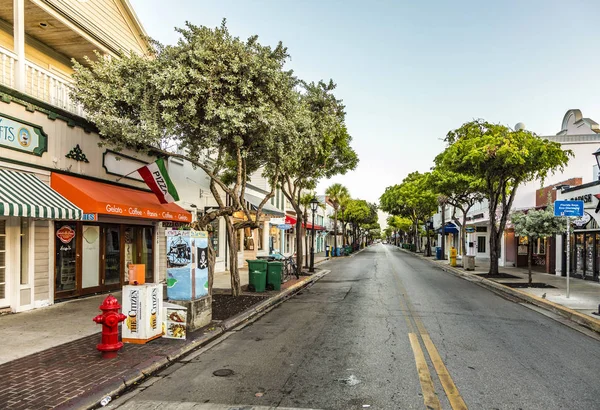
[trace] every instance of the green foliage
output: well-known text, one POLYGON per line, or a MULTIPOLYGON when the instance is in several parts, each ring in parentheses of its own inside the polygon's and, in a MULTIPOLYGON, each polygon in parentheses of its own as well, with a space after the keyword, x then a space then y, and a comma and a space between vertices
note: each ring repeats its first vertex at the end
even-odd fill
POLYGON ((345 220, 349 222, 358 227, 365 225, 373 224, 377 222, 377 207, 373 204, 369 204, 368 201, 357 199, 350 200, 344 213, 345 220))
POLYGON ((511 214, 511 222, 517 236, 526 236, 530 238, 551 237, 566 231, 566 223, 564 218, 556 217, 554 215, 553 205, 551 204, 544 209, 533 209, 526 212, 516 212, 511 214))
POLYGON ((381 209, 393 215, 400 215, 411 219, 415 224, 418 220, 422 221, 430 217, 437 209, 437 195, 431 188, 429 181, 429 173, 423 174, 417 172, 413 172, 406 177, 401 184, 388 187, 380 198, 380 205, 381 209))
POLYGON ((349 190, 343 185, 339 183, 334 183, 326 189, 325 194, 329 199, 332 203, 335 210, 339 209, 340 205, 346 198, 350 197, 349 190))
POLYGON ((390 227, 397 231, 406 233, 410 232, 413 224, 413 222, 408 218, 395 215, 389 215, 386 221, 389 228, 390 227))

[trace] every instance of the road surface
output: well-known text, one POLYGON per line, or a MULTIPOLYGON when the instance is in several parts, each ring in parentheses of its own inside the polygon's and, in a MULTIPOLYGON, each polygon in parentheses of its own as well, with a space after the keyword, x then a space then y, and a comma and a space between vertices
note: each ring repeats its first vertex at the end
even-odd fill
POLYGON ((389 245, 374 245, 351 258, 340 258, 320 265, 331 272, 313 286, 242 329, 230 332, 215 345, 174 364, 146 382, 143 386, 111 404, 122 409, 147 408, 225 409, 258 406, 300 409, 590 409, 600 409, 600 342, 537 312, 436 268, 429 263, 389 245), (219 378, 212 373, 223 369, 232 371, 231 375, 219 378))

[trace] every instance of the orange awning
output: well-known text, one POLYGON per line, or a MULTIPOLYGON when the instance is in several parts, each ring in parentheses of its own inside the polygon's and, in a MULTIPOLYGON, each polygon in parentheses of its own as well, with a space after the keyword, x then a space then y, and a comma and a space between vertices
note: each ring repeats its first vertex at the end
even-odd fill
POLYGON ((161 204, 156 196, 152 193, 137 190, 60 174, 51 173, 51 187, 78 207, 82 209, 84 213, 110 215, 182 222, 192 222, 191 214, 179 206, 173 203, 161 204))

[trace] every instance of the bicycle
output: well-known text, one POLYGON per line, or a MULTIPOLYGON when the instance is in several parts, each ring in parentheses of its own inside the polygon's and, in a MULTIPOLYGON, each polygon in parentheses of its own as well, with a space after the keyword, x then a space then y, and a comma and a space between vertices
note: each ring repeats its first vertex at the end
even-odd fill
POLYGON ((299 279, 299 275, 297 270, 297 266, 293 255, 289 257, 283 259, 284 267, 284 275, 282 279, 282 283, 287 281, 291 279, 295 276, 296 279, 299 279))

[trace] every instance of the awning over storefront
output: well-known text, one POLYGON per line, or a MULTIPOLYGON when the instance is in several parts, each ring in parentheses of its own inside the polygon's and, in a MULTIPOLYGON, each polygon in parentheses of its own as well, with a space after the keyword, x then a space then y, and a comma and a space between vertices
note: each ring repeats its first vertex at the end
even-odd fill
MULTIPOLYGON (((445 225, 444 232, 446 234, 455 234, 459 233, 459 229, 458 228, 455 224, 450 222, 445 225)), ((437 233, 441 234, 442 233, 442 229, 440 227, 437 231, 437 233)))
MULTIPOLYGON (((289 224, 295 227, 296 223, 297 223, 297 219, 286 215, 286 219, 284 223, 289 224)), ((315 223, 315 230, 321 231, 326 229, 323 226, 317 225, 315 223)), ((312 230, 313 225, 310 223, 308 223, 306 227, 306 229, 312 230)))
POLYGON ((40 180, 35 175, 4 169, 0 169, 0 215, 7 216, 33 217, 37 218, 50 219, 79 220, 82 216, 83 211, 40 180))
POLYGON ((137 190, 60 174, 52 173, 51 180, 51 187, 77 205, 87 214, 98 214, 172 221, 185 222, 192 222, 191 214, 176 204, 161 204, 154 194, 137 190))
MULTIPOLYGON (((270 215, 278 217, 282 217, 286 214, 274 207, 268 202, 263 206, 261 211, 263 214, 270 215)), ((255 211, 258 210, 258 207, 262 201, 262 199, 248 193, 244 193, 244 198, 250 205, 251 210, 255 211)))

